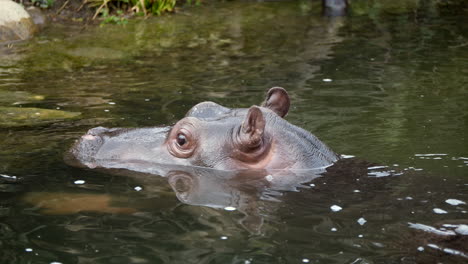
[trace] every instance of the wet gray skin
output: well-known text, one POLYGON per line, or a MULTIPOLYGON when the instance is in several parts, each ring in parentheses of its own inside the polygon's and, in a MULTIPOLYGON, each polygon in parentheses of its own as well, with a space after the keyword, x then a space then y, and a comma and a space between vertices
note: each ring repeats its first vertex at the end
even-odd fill
POLYGON ((69 164, 77 166, 85 166, 91 168, 123 168, 139 171, 146 171, 145 162, 138 168, 138 161, 165 164, 206 167, 223 170, 262 169, 272 170, 281 169, 309 169, 329 166, 338 159, 338 156, 316 137, 307 131, 291 124, 283 118, 288 112, 290 103, 289 96, 283 88, 275 87, 269 90, 262 106, 253 106, 249 108, 230 109, 211 102, 200 103, 191 108, 184 118, 171 127, 159 127, 130 129, 126 128, 107 128, 99 127, 89 130, 72 148, 66 158, 69 164))

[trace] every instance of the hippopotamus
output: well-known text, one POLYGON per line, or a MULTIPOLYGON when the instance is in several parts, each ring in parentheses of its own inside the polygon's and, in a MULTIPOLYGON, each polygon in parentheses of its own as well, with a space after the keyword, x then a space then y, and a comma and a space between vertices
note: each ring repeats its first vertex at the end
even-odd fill
POLYGON ((254 105, 248 108, 228 108, 213 102, 202 102, 192 107, 182 119, 172 126, 164 127, 130 128, 110 128, 100 127, 92 128, 76 142, 66 157, 69 164, 93 168, 117 168, 137 171, 148 172, 149 163, 156 164, 203 167, 221 170, 290 170, 313 169, 330 166, 340 157, 316 137, 309 132, 288 122, 284 118, 288 113, 290 105, 290 98, 285 89, 280 87, 274 87, 268 90, 265 100, 260 106, 254 105))

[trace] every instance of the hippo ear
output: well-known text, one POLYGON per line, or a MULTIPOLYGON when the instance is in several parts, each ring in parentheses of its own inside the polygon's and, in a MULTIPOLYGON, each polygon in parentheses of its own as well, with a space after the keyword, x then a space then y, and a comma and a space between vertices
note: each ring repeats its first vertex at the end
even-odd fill
POLYGON ((242 124, 242 126, 239 135, 240 144, 246 148, 250 149, 258 147, 262 142, 262 140, 265 128, 265 120, 262 112, 259 107, 255 106, 249 107, 249 109, 246 117, 242 124))
POLYGON ((289 110, 290 104, 290 100, 288 94, 284 88, 278 87, 272 87, 267 93, 267 95, 265 100, 262 104, 262 106, 268 108, 276 113, 281 117, 285 117, 287 114, 289 110))

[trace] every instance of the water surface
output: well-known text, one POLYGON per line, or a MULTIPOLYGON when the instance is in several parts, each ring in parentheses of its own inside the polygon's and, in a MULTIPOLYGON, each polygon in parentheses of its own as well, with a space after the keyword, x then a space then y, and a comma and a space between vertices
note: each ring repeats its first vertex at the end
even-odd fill
MULTIPOLYGON (((2 49, 0 63, 0 108, 35 108, 80 113, 76 118, 46 120, 17 125, 10 123, 0 124, 0 263, 380 263, 465 262, 467 258, 466 236, 437 235, 436 232, 451 232, 467 222, 468 154, 466 135, 468 107, 468 26, 466 8, 439 5, 434 1, 398 1, 394 5, 379 1, 354 1, 348 18, 321 17, 320 3, 305 1, 255 3, 222 3, 187 9, 176 15, 132 21, 126 26, 85 27, 78 25, 52 25, 31 41, 2 49), (247 107, 261 102, 266 90, 274 85, 286 87, 293 102, 287 120, 312 132, 338 153, 355 156, 370 163, 357 163, 355 172, 345 170, 340 177, 321 177, 290 191, 262 188, 262 183, 227 189, 249 206, 235 210, 221 200, 207 202, 200 197, 186 200, 162 176, 126 175, 68 167, 63 161, 63 155, 76 138, 94 126, 121 127, 140 127, 175 123, 197 102, 211 100, 229 107, 247 107), (375 165, 388 166, 380 169, 366 169, 375 165)), ((208 180, 200 186, 214 186, 222 197, 225 182, 208 180)))

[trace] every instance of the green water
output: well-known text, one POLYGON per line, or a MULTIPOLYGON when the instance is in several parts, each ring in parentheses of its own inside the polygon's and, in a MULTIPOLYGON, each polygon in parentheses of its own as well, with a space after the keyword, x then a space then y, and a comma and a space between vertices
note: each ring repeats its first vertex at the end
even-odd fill
POLYGON ((410 227, 409 222, 441 228, 442 224, 467 224, 467 204, 453 205, 445 201, 452 198, 468 203, 468 147, 467 140, 468 96, 468 14, 466 8, 442 5, 434 1, 353 1, 349 17, 333 19, 322 17, 319 2, 296 1, 263 3, 230 2, 185 9, 177 14, 129 22, 126 26, 89 27, 53 24, 30 42, 0 48, 0 263, 389 263, 464 263, 467 259, 466 235, 448 242, 446 238, 410 227), (286 87, 293 102, 287 120, 312 132, 338 153, 352 155, 402 173, 397 176, 376 178, 371 175, 364 180, 321 178, 297 192, 271 192, 272 199, 256 199, 251 211, 232 211, 180 202, 164 177, 129 177, 110 173, 69 167, 63 161, 63 155, 75 140, 93 126, 138 127, 175 123, 194 104, 208 99, 229 107, 247 107, 261 102, 266 90, 273 86, 286 87), (88 198, 55 211, 47 207, 79 194, 88 198), (19 119, 11 119, 11 115, 20 115, 18 108, 33 109, 19 119), (447 255, 427 244, 454 249, 447 255), (333 204, 342 207, 342 211, 332 212, 333 204), (111 209, 99 210, 101 204, 110 205, 111 209), (357 222, 361 218, 367 221, 362 225, 357 222), (43 109, 58 111, 50 114, 43 109))

